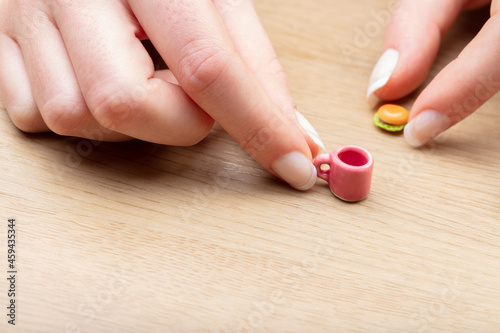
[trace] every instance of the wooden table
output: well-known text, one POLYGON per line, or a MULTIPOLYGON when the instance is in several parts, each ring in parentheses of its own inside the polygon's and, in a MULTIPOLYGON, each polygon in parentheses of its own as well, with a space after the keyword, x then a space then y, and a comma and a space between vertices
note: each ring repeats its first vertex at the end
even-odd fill
MULTIPOLYGON (((160 146, 138 141, 118 144, 93 142, 48 134, 25 135, 14 128, 5 111, 0 112, 1 152, 0 200, 1 308, 0 332, 15 331, 8 323, 7 239, 9 218, 16 218, 16 329, 21 332, 498 332, 500 325, 500 163, 499 96, 492 99, 475 114, 430 145, 418 150, 411 149, 400 135, 390 135, 375 128, 365 95, 368 77, 382 49, 382 26, 374 13, 388 10, 386 0, 333 1, 259 0, 255 3, 288 75, 295 99, 304 115, 313 123, 330 151, 345 144, 357 144, 370 150, 376 159, 371 195, 364 201, 352 205, 334 198, 322 180, 308 193, 297 192, 271 176, 242 151, 221 128, 216 126, 208 138, 197 146, 186 148, 160 146)), ((466 14, 446 37, 431 77, 456 56, 477 31, 488 10, 466 14)), ((411 108, 416 94, 398 102, 411 108)))

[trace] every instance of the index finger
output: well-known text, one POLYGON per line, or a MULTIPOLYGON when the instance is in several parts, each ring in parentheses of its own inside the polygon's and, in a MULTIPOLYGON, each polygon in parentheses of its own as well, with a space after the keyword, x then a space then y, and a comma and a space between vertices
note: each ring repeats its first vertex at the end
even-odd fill
POLYGON ((405 128, 405 138, 410 145, 417 147, 424 144, 471 114, 500 90, 500 72, 498 68, 500 52, 500 43, 498 43, 498 31, 500 31, 500 14, 494 14, 484 26, 480 32, 461 53, 458 57, 441 71, 420 95, 413 106, 409 122, 405 128))
POLYGON ((153 0, 148 1, 128 0, 141 25, 187 94, 210 115, 260 164, 298 189, 309 189, 316 181, 316 171, 312 163, 311 151, 302 133, 296 126, 272 101, 262 88, 253 74, 236 50, 212 1, 206 0, 194 1, 184 0, 175 1, 153 0))

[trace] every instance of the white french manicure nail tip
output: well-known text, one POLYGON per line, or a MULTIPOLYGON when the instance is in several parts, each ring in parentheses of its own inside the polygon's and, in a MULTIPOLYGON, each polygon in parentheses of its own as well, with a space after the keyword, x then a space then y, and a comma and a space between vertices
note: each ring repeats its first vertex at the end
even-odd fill
POLYGON ((406 140, 411 146, 416 147, 421 146, 441 133, 451 125, 450 119, 445 115, 437 111, 429 109, 420 113, 405 126, 404 135, 406 140))
POLYGON ((299 122, 316 144, 322 149, 326 151, 326 148, 323 143, 317 132, 308 120, 297 110, 295 110, 296 116, 299 122))
POLYGON ((416 138, 412 130, 412 125, 414 124, 409 123, 405 126, 404 131, 404 136, 406 140, 409 145, 416 148, 421 146, 422 144, 422 142, 416 138))
POLYGON ((367 97, 372 104, 373 102, 374 92, 386 85, 396 67, 399 60, 399 52, 394 49, 387 49, 382 55, 375 66, 371 75, 369 83, 369 87, 367 93, 367 97))
POLYGON ((316 169, 313 165, 311 177, 308 182, 303 185, 299 186, 295 186, 296 189, 301 191, 305 191, 308 190, 314 186, 316 182, 317 177, 317 173, 316 169))
POLYGON ((315 184, 317 176, 316 168, 308 158, 300 152, 294 151, 283 156, 273 163, 272 168, 282 179, 296 189, 304 191, 310 189, 315 184))
POLYGON ((368 104, 371 108, 375 108, 380 102, 381 100, 377 97, 376 97, 374 93, 370 93, 367 97, 367 100, 368 104))

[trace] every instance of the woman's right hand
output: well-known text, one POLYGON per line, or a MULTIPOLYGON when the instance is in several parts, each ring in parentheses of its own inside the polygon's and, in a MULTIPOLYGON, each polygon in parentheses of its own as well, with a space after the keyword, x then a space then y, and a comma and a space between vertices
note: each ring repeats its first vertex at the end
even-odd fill
POLYGON ((96 0, 3 0, 0 5, 0 89, 9 115, 17 127, 26 132, 52 131, 58 134, 107 141, 118 141, 134 138, 169 145, 192 145, 203 139, 209 132, 215 120, 254 158, 266 169, 298 189, 308 189, 315 183, 316 171, 311 161, 320 148, 299 123, 284 73, 250 0, 229 1, 225 0, 126 0, 118 1, 96 0), (141 43, 141 39, 150 39, 171 70, 155 71, 151 59, 141 43))

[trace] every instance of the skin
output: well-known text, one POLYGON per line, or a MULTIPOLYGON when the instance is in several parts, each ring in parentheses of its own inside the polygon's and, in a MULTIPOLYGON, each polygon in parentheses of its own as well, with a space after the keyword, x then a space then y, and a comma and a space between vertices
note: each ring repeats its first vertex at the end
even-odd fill
MULTIPOLYGON (((461 53, 458 57, 442 70, 424 90, 416 100, 410 114, 410 121, 423 111, 429 109, 436 110, 449 118, 450 122, 449 127, 464 119, 500 90, 500 44, 498 40, 500 29, 500 0, 402 0, 389 23, 385 35, 385 49, 392 48, 400 52, 399 62, 387 84, 374 93, 382 100, 394 100, 404 97, 422 84, 435 60, 442 37, 448 30, 462 11, 481 7, 491 3, 491 16, 479 33, 461 53)), ((429 132, 429 138, 435 135, 429 132)))
POLYGON ((27 132, 52 131, 61 135, 108 141, 139 139, 167 145, 193 145, 206 137, 216 120, 254 158, 271 173, 273 161, 292 151, 301 152, 311 161, 319 149, 299 124, 294 113, 295 105, 290 93, 286 77, 268 38, 261 25, 250 0, 113 0, 0 0, 0 90, 10 117, 18 128, 27 132), (142 39, 150 39, 170 69, 156 72, 151 60, 141 43, 142 39))
MULTIPOLYGON (((271 173, 273 162, 289 152, 298 151, 311 160, 318 152, 318 147, 298 123, 293 111, 295 107, 283 70, 259 21, 250 0, 136 0, 0 0, 0 90, 7 110, 14 124, 25 132, 52 131, 59 134, 109 141, 120 141, 134 138, 169 145, 191 145, 203 140, 216 120, 254 158, 271 173), (171 70, 155 72, 152 62, 139 41, 150 38, 171 70)), ((400 53, 400 60, 389 82, 375 93, 382 100, 394 100, 407 95, 423 82, 436 56, 441 39, 461 11, 491 4, 491 17, 482 30, 457 58, 442 71, 420 95, 412 108, 410 121, 425 109, 437 110, 450 118, 452 125, 465 118, 500 89, 500 77, 490 75, 498 65, 500 48, 497 37, 500 26, 500 0, 402 0, 387 29, 384 47, 397 49, 400 53)))

